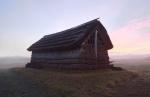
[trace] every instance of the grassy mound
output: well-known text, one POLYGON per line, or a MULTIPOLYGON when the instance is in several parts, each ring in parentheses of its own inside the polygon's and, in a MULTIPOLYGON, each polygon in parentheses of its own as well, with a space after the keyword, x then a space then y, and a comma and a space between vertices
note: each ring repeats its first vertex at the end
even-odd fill
POLYGON ((50 93, 55 97, 111 97, 114 95, 116 91, 115 90, 116 87, 122 84, 126 81, 136 76, 136 74, 124 70, 120 71, 106 70, 95 70, 79 71, 81 70, 75 71, 71 71, 63 70, 65 71, 47 70, 42 70, 19 68, 14 70, 16 73, 28 79, 32 80, 37 83, 50 93))

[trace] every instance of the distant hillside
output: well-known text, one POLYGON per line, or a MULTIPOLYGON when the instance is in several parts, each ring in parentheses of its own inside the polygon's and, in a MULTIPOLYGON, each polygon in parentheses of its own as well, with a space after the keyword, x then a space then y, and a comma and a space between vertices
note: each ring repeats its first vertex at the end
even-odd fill
POLYGON ((0 69, 12 68, 17 67, 24 67, 27 62, 29 62, 30 58, 26 57, 0 57, 0 69))
POLYGON ((128 59, 126 60, 133 59, 145 59, 150 58, 150 54, 124 54, 126 55, 122 54, 120 55, 114 54, 110 54, 110 59, 113 60, 120 59, 118 60, 123 59, 128 59))

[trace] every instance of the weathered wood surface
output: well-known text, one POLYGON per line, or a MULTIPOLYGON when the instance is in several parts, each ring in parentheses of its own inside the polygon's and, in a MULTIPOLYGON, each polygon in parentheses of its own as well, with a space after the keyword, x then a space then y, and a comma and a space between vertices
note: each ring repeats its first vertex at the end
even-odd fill
POLYGON ((60 59, 73 58, 79 58, 80 56, 80 50, 79 49, 75 49, 75 50, 60 51, 46 52, 33 52, 32 54, 32 58, 35 59, 60 59))
POLYGON ((94 47, 95 49, 94 42, 95 42, 94 39, 94 33, 95 32, 91 33, 89 37, 85 41, 82 45, 81 51, 81 55, 84 62, 85 63, 89 63, 87 62, 95 64, 96 62, 99 63, 109 63, 109 59, 108 52, 109 51, 105 50, 103 42, 102 42, 100 37, 99 36, 99 32, 98 35, 97 43, 98 41, 97 50, 97 56, 95 55, 95 51, 94 47), (91 59, 92 61, 89 62, 87 59, 91 59))
POLYGON ((107 63, 102 63, 106 65, 102 65, 88 64, 80 64, 82 63, 76 64, 65 64, 61 63, 61 64, 56 63, 58 64, 54 64, 50 63, 52 64, 46 63, 38 63, 40 62, 36 63, 31 63, 33 62, 29 63, 25 66, 27 67, 36 68, 40 68, 38 69, 43 68, 50 68, 54 69, 52 68, 57 69, 95 69, 108 68, 112 68, 110 67, 112 66, 107 63))

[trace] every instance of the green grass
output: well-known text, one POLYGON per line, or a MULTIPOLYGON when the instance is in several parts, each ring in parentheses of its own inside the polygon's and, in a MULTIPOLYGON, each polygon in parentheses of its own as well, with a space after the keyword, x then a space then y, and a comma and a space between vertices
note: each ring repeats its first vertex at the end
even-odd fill
POLYGON ((104 70, 93 70, 79 71, 81 70, 75 71, 71 71, 65 70, 61 71, 53 70, 40 70, 32 69, 26 68, 28 69, 22 68, 17 68, 19 69, 14 69, 15 72, 20 75, 34 81, 44 88, 48 91, 52 93, 58 97, 112 97, 112 95, 114 95, 116 91, 115 90, 116 87, 122 84, 124 84, 124 82, 131 79, 136 76, 136 74, 124 70, 120 71, 104 70))

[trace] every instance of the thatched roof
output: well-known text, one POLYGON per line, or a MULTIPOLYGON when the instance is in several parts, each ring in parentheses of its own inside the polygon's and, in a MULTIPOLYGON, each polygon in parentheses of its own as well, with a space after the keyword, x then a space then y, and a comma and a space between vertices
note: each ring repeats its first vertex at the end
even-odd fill
POLYGON ((56 50, 71 49, 75 48, 80 47, 82 43, 90 33, 92 31, 97 27, 98 24, 100 28, 101 26, 103 30, 105 30, 105 32, 104 33, 107 39, 103 41, 105 41, 110 42, 106 44, 109 44, 109 47, 106 48, 108 49, 112 48, 112 44, 107 33, 105 29, 102 25, 97 19, 90 21, 86 23, 80 25, 64 31, 48 35, 45 36, 35 43, 28 48, 29 51, 33 51, 48 50, 56 50))

